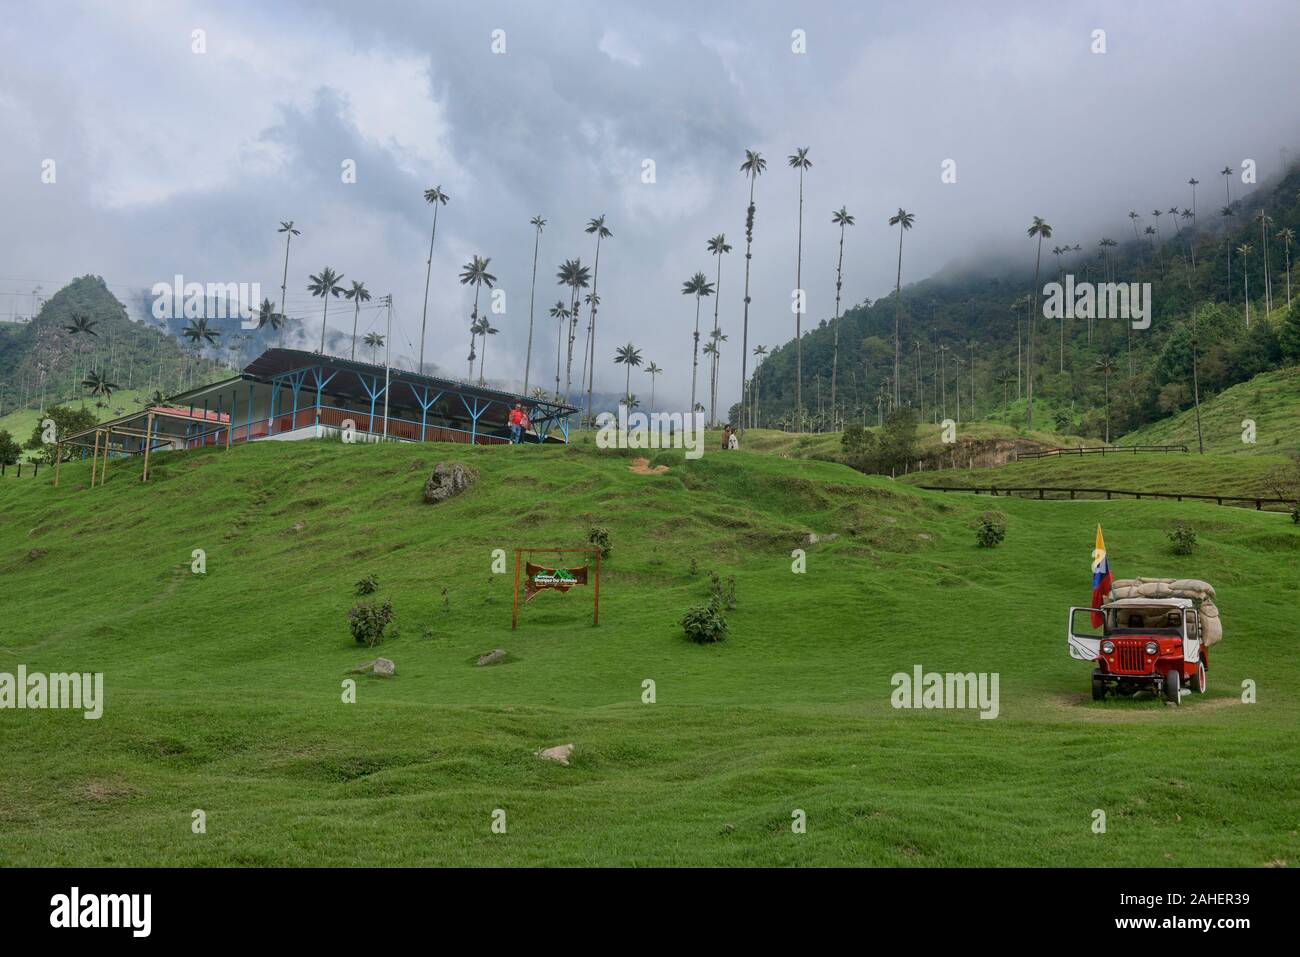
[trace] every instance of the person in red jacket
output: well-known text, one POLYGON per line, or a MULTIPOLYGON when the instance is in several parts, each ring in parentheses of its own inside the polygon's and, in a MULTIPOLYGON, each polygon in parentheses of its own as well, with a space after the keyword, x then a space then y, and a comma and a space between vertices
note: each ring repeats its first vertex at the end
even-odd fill
POLYGON ((509 415, 509 422, 511 434, 511 440, 512 444, 520 444, 522 441, 522 434, 525 426, 526 418, 520 404, 516 402, 509 415))

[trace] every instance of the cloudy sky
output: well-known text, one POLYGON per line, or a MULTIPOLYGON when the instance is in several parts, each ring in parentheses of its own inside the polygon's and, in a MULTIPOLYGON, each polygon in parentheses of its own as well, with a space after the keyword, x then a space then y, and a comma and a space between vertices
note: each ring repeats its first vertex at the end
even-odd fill
MULTIPOLYGON (((464 374, 471 293, 455 279, 472 254, 487 255, 507 299, 488 353, 488 378, 517 385, 524 371, 535 214, 549 220, 541 242, 534 365, 554 379, 556 264, 568 257, 593 258, 585 221, 603 213, 614 234, 601 251, 597 388, 622 390, 622 369, 611 362, 615 346, 630 340, 665 370, 658 393, 684 404, 689 390, 692 304, 679 290, 691 272, 715 270, 704 242, 722 231, 735 249, 723 262, 720 311, 727 342, 722 393, 738 396, 746 181, 738 169, 747 147, 762 151, 770 165, 758 182, 749 344, 785 342, 793 333, 798 179, 785 157, 806 145, 814 166, 806 173, 803 280, 812 324, 832 313, 837 233, 829 213, 843 204, 858 218, 846 241, 846 302, 885 295, 893 284, 897 238, 885 221, 901 205, 917 215, 903 259, 905 282, 979 255, 1028 253, 1023 230, 1033 214, 1046 217, 1062 241, 1085 242, 1129 228, 1126 211, 1190 204, 1189 176, 1200 178, 1199 203, 1221 203, 1223 166, 1254 158, 1264 179, 1297 153, 1300 107, 1295 80, 1300 4, 1292 0, 1081 3, 801 2, 320 2, 54 2, 10 7, 0 21, 0 312, 23 311, 38 281, 48 294, 73 275, 99 273, 120 296, 178 274, 202 282, 256 282, 278 300, 284 249, 277 222, 292 218, 301 230, 290 259, 288 313, 318 325, 321 306, 304 292, 308 275, 327 265, 395 300, 394 348, 412 354, 418 339, 430 221, 422 190, 439 183, 452 200, 440 213, 429 308, 429 358, 451 374, 464 374), (956 183, 940 181, 946 159, 956 161, 956 183), (44 161, 55 160, 56 182, 41 182, 44 161), (343 182, 344 161, 355 161, 356 183, 343 182), (1095 30, 1105 30, 1105 53, 1093 53, 1095 30), (794 52, 794 31, 803 31, 807 52, 794 52)), ((351 324, 348 305, 331 304, 331 327, 351 324)), ((363 329, 382 321, 374 308, 363 314, 363 329)))

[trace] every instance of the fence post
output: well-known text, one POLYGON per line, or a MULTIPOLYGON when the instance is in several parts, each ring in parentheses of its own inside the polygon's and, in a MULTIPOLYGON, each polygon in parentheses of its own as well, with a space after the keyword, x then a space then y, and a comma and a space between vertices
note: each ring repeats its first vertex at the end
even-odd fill
POLYGON ((21 478, 22 463, 21 458, 18 463, 17 474, 17 478, 21 478))

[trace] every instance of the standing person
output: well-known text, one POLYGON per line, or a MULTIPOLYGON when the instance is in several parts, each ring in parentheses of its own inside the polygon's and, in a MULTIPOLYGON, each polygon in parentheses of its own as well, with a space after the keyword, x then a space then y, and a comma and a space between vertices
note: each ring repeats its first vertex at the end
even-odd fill
POLYGON ((525 417, 520 404, 516 402, 509 415, 509 421, 512 444, 520 444, 522 440, 523 424, 525 417))
POLYGON ((730 425, 725 425, 722 436, 722 449, 727 451, 730 447, 730 441, 732 429, 730 425))
POLYGON ((739 450, 738 437, 736 430, 729 428, 729 436, 727 440, 727 448, 730 450, 739 450))

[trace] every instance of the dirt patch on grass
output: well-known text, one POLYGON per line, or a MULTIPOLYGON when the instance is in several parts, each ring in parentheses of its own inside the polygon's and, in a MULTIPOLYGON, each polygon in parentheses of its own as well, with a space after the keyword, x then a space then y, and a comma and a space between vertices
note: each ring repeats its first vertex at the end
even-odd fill
POLYGON ((141 794, 137 789, 118 780, 104 779, 93 779, 82 783, 76 788, 75 795, 78 800, 93 803, 99 803, 133 798, 141 794))
POLYGON ((1071 717, 1099 721, 1152 720, 1176 711, 1192 715, 1224 709, 1241 703, 1239 698, 1231 696, 1217 697, 1188 696, 1184 698, 1177 709, 1168 706, 1163 700, 1145 696, 1113 701, 1108 698, 1106 706, 1094 707, 1089 691, 1056 695, 1052 702, 1062 714, 1068 713, 1071 717))
POLYGON ((632 464, 628 467, 629 471, 638 474, 661 474, 669 471, 668 466, 662 465, 651 467, 648 459, 643 457, 638 457, 633 460, 632 464))

